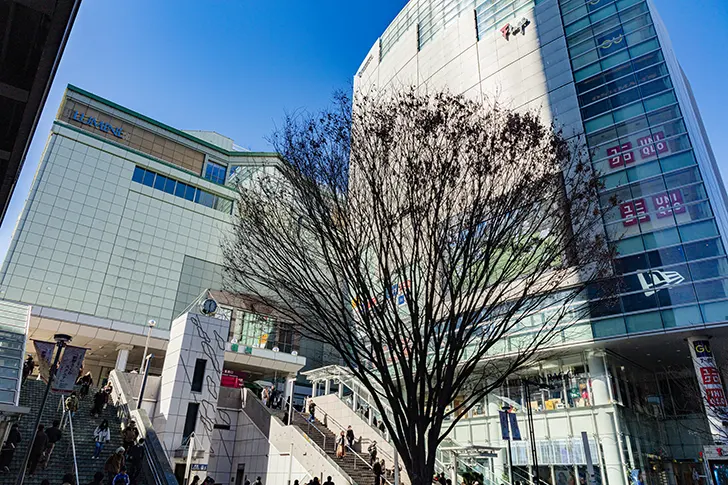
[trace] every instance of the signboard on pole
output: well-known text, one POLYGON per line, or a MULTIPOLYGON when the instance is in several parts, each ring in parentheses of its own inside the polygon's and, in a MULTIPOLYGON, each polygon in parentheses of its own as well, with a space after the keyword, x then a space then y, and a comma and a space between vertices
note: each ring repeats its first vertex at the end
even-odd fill
POLYGON ((55 343, 35 340, 33 342, 37 354, 39 371, 41 378, 46 382, 48 382, 50 371, 51 361, 53 357, 53 353, 56 347, 55 343))
POLYGON ((72 392, 84 359, 86 349, 81 347, 66 346, 61 359, 58 370, 53 381, 52 390, 56 392, 68 393, 72 392))
POLYGON ((718 367, 715 361, 708 339, 701 337, 688 338, 691 353, 701 392, 703 402, 710 426, 714 441, 720 442, 724 440, 725 428, 723 421, 728 411, 728 406, 718 367))
POLYGON ((588 481, 589 485, 596 485, 596 481, 595 472, 592 459, 590 446, 588 436, 586 432, 582 432, 581 434, 587 467, 587 471, 589 476, 589 480, 588 481))

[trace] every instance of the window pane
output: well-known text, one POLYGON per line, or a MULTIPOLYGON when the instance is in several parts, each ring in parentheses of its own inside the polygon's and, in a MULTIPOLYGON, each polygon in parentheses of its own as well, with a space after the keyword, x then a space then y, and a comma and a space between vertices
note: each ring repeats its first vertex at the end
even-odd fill
POLYGON ((624 319, 620 317, 619 318, 615 318, 598 321, 592 324, 594 336, 595 338, 606 337, 617 335, 623 335, 627 333, 624 319))
POLYGON ((703 320, 699 308, 696 306, 690 306, 666 310, 661 312, 665 328, 702 324, 703 320))
POLYGON ((138 183, 142 183, 144 177, 145 171, 144 169, 138 166, 136 166, 134 170, 132 179, 133 181, 138 183))
POLYGON ((641 292, 636 294, 628 295, 621 297, 625 312, 633 312, 658 307, 658 302, 655 295, 645 296, 645 294, 641 292))
POLYGON ((659 330, 663 329, 661 317, 659 312, 651 312, 646 314, 634 315, 626 317, 626 325, 629 333, 634 333, 655 330, 659 330))
POLYGON ((719 277, 722 276, 728 276, 728 260, 722 258, 711 260, 693 263, 690 264, 690 269, 693 280, 699 280, 719 277))
POLYGON ((164 176, 160 174, 157 174, 154 184, 154 188, 160 190, 164 190, 165 185, 167 181, 167 177, 164 176))
POLYGON ((706 323, 713 322, 721 322, 728 321, 728 302, 718 302, 702 305, 701 304, 701 309, 706 323))
POLYGON ((728 280, 719 280, 699 283, 695 283, 695 290, 699 299, 702 301, 709 300, 726 298, 728 295, 728 280))
POLYGON ((696 300, 692 285, 690 284, 680 286, 661 289, 657 293, 660 304, 660 306, 669 306, 690 303, 694 303, 696 300))
POLYGON ((175 189, 175 195, 178 197, 184 198, 186 190, 188 186, 185 184, 181 182, 177 182, 175 189))
POLYGON ((184 198, 190 201, 194 201, 195 194, 196 188, 188 185, 185 192, 184 198))
POLYGON ((142 182, 145 185, 152 187, 154 182, 155 173, 150 171, 145 171, 144 178, 142 182))
POLYGON ((207 360, 197 358, 195 364, 191 386, 191 392, 201 392, 203 383, 207 360))
POLYGON ((718 238, 706 241, 702 241, 695 243, 683 245, 688 260, 696 260, 725 254, 722 243, 718 238))
POLYGON ((165 185, 164 190, 165 192, 170 194, 174 194, 175 189, 176 181, 173 179, 168 178, 165 185))

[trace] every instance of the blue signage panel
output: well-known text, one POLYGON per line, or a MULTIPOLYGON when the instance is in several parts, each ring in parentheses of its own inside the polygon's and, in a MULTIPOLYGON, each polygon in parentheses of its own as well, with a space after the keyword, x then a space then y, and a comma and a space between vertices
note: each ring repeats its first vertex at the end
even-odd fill
POLYGON ((92 126, 101 131, 106 133, 110 133, 119 138, 123 138, 124 133, 121 127, 115 127, 109 123, 95 119, 97 118, 87 116, 83 113, 75 111, 71 115, 71 119, 72 119, 86 125, 92 126))

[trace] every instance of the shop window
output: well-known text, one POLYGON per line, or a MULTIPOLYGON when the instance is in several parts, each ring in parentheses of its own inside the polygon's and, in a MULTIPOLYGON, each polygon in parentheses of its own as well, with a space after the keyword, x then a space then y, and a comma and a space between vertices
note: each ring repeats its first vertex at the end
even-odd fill
POLYGON ((614 259, 615 272, 619 274, 628 273, 649 268, 647 256, 646 254, 639 254, 631 256, 614 259))
POLYGON ((618 318, 613 318, 592 322, 592 329, 595 338, 602 338, 620 335, 624 335, 627 333, 624 317, 616 317, 618 318))
POLYGON ((662 311, 661 314, 665 328, 672 328, 684 326, 698 325, 703 323, 703 321, 700 310, 698 306, 686 306, 662 311))
POLYGON ((663 327, 661 317, 659 312, 649 312, 649 313, 627 316, 625 319, 628 333, 636 333, 648 331, 661 330, 663 327))
POLYGON ((706 239, 710 237, 718 235, 716 226, 713 220, 690 224, 681 226, 678 228, 683 241, 691 241, 701 239, 706 239))
POLYGON ((658 302, 655 294, 647 295, 643 292, 622 296, 621 299, 625 312, 635 312, 658 307, 658 302))
POLYGON ((722 243, 719 239, 711 239, 713 240, 702 241, 684 245, 685 254, 688 260, 697 260, 725 254, 722 243))
POLYGON ((679 244, 680 240, 678 232, 674 227, 666 230, 656 231, 648 234, 644 234, 642 238, 646 249, 654 249, 672 245, 679 244))
POLYGON ((674 247, 666 248, 648 252, 647 255, 651 267, 654 268, 680 263, 685 261, 684 251, 682 246, 676 246, 674 247))
POLYGON ((701 309, 705 323, 722 322, 728 321, 728 302, 724 301, 722 302, 718 302, 700 305, 701 309))
POLYGON ((728 298, 728 280, 724 279, 722 280, 717 280, 705 282, 695 283, 695 290, 700 301, 728 298))
POLYGON ((692 303, 696 302, 696 297, 692 285, 688 284, 675 287, 661 289, 657 293, 660 304, 662 307, 692 303))

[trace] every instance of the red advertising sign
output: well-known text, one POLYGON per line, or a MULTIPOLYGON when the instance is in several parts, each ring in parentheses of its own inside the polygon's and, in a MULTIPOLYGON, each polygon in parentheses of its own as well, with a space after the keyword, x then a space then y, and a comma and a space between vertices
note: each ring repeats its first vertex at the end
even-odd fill
POLYGON ((659 154, 664 153, 669 151, 667 144, 664 140, 665 138, 664 132, 658 132, 651 135, 639 138, 637 141, 639 148, 641 159, 651 158, 659 154))
POLYGON ((706 399, 709 405, 713 406, 724 407, 727 405, 725 395, 723 389, 715 388, 706 389, 706 399))
POLYGON ((712 384, 716 384, 720 385, 721 381, 720 376, 717 369, 712 367, 700 367, 700 373, 703 384, 709 385, 712 384))
POLYGON ((668 193, 652 196, 652 201, 657 212, 657 217, 662 218, 667 217, 674 213, 677 214, 685 213, 686 209, 683 204, 683 198, 680 190, 673 190, 668 193))
POLYGON ((647 213, 647 207, 644 199, 637 199, 631 202, 620 204, 620 214, 623 219, 623 225, 627 227, 632 226, 640 222, 646 222, 650 220, 650 217, 647 213))
POLYGON ((635 161, 632 149, 632 142, 628 142, 623 144, 608 148, 606 153, 613 156, 609 158, 609 164, 611 168, 617 168, 635 161))

